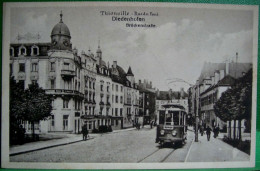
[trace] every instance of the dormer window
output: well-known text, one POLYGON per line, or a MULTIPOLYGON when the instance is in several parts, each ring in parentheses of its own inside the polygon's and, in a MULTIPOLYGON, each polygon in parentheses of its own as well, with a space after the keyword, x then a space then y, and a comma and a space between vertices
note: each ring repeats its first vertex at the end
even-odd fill
POLYGON ((10 56, 13 57, 14 55, 14 48, 12 46, 10 49, 10 56))
POLYGON ((35 45, 34 44, 31 48, 31 56, 38 56, 39 54, 39 47, 35 45))
POLYGON ((26 46, 20 46, 19 49, 19 55, 23 55, 23 56, 27 55, 27 51, 25 47, 26 46))

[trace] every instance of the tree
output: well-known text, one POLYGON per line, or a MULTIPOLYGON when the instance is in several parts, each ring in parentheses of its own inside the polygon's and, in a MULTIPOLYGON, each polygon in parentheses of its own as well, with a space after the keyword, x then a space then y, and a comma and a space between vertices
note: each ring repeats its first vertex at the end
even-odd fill
POLYGON ((228 137, 231 138, 231 120, 235 119, 234 118, 234 116, 230 107, 232 104, 232 100, 231 100, 233 92, 233 90, 231 88, 224 92, 223 92, 219 100, 215 103, 214 107, 214 111, 217 117, 218 117, 222 120, 226 122, 228 121, 229 123, 229 128, 228 137))
POLYGON ((10 108, 9 112, 10 124, 10 143, 13 144, 19 143, 23 143, 24 133, 24 129, 20 127, 21 121, 24 120, 25 113, 23 109, 25 109, 24 104, 25 104, 24 93, 25 95, 23 87, 20 83, 16 83, 16 82, 12 76, 10 79, 10 104, 9 108, 10 108))
POLYGON ((40 85, 36 84, 38 83, 29 85, 29 88, 24 90, 22 85, 20 83, 16 83, 16 82, 13 77, 10 80, 10 137, 14 136, 16 130, 19 129, 19 125, 21 124, 21 121, 27 121, 32 124, 32 134, 34 139, 35 137, 35 131, 34 126, 35 122, 40 122, 38 121, 43 120, 47 119, 51 114, 52 108, 51 102, 52 103, 50 96, 46 95, 44 90, 38 86, 40 85))
POLYGON ((40 120, 44 120, 51 116, 52 107, 51 102, 52 104, 52 98, 51 100, 50 96, 46 95, 44 90, 42 88, 41 89, 37 83, 33 84, 30 84, 28 89, 25 90, 25 96, 24 94, 25 100, 25 104, 23 105, 25 108, 25 115, 24 120, 28 121, 32 124, 32 128, 33 132, 32 133, 33 137, 35 137, 35 127, 34 129, 35 122, 39 122, 40 120))
MULTIPOLYGON (((231 120, 235 120, 234 121, 238 120, 239 134, 238 139, 241 140, 241 120, 245 119, 247 120, 251 120, 251 116, 252 92, 252 69, 250 69, 244 76, 238 79, 232 87, 223 93, 219 100, 215 103, 214 108, 215 113, 218 117, 224 121, 229 121, 230 128, 229 131, 229 139, 231 136, 231 120)), ((234 122, 234 137, 236 137, 236 122, 234 122)))

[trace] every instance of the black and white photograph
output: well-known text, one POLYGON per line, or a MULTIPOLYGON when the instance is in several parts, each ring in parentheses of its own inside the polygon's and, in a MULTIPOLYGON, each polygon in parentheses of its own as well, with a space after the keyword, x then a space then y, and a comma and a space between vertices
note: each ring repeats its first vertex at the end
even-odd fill
POLYGON ((1 144, 2 168, 105 169, 154 169, 255 167, 256 97, 258 30, 258 6, 242 5, 161 3, 119 2, 28 2, 24 3, 4 3, 3 26, 2 85, 2 137, 1 144))

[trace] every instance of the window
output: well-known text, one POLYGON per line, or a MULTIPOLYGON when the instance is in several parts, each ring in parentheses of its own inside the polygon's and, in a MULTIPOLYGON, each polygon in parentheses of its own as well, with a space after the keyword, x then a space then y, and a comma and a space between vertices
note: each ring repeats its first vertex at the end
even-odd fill
POLYGON ((103 90, 103 85, 100 85, 100 88, 102 92, 103 90))
POLYGON ((120 96, 120 103, 123 104, 123 96, 120 96))
POLYGON ((120 108, 120 116, 124 115, 123 114, 123 108, 120 108))
POLYGON ((55 71, 55 62, 51 62, 50 65, 50 71, 55 71))
POLYGON ((10 49, 10 56, 14 56, 14 48, 12 46, 10 49))
POLYGON ((107 86, 107 92, 109 92, 109 86, 107 86))
POLYGON ((10 74, 14 73, 13 72, 13 66, 14 65, 10 64, 10 74))
POLYGON ((112 117, 114 113, 113 114, 114 111, 112 107, 112 117))
POLYGON ((24 63, 20 63, 19 66, 19 72, 25 72, 25 64, 24 63))
POLYGON ((116 91, 118 91, 118 85, 116 85, 116 91))
POLYGON ((69 70, 69 65, 71 64, 67 63, 64 63, 64 70, 69 70))
POLYGON ((36 63, 32 63, 31 67, 32 65, 31 71, 34 72, 38 71, 38 64, 36 63))
POLYGON ((107 97, 107 103, 109 103, 109 94, 107 97))
POLYGON ((91 85, 92 85, 91 81, 89 81, 89 87, 91 90, 91 85))
POLYGON ((69 100, 68 99, 64 99, 63 102, 63 108, 68 108, 69 102, 69 100))
POLYGON ((53 79, 51 79, 51 89, 55 89, 55 80, 53 79))
POLYGON ((112 95, 112 104, 114 101, 114 95, 112 95))
POLYGON ((118 116, 118 108, 115 108, 115 116, 118 116))
POLYGON ((51 115, 51 126, 54 126, 55 125, 54 116, 55 115, 51 115))
POLYGON ((112 92, 114 89, 114 84, 112 84, 112 92))
POLYGON ((31 49, 33 49, 33 53, 34 55, 38 55, 38 50, 35 46, 34 48, 31 49))
POLYGON ((123 86, 121 86, 121 92, 123 92, 123 86))
POLYGON ((116 94, 116 100, 115 100, 117 104, 118 102, 118 96, 116 94))

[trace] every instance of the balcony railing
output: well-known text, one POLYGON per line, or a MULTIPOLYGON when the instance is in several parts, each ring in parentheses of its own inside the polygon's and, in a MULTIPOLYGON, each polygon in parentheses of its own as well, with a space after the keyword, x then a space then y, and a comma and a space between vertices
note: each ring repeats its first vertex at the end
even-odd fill
POLYGON ((79 92, 79 91, 74 90, 58 89, 47 89, 45 90, 46 94, 57 95, 65 95, 76 96, 80 96, 78 97, 84 98, 84 94, 79 92))
POLYGON ((61 70, 61 76, 64 77, 74 77, 75 75, 75 71, 73 70, 72 70, 65 69, 61 70))

